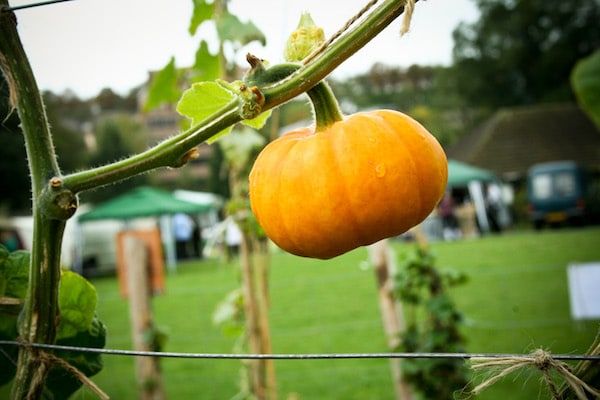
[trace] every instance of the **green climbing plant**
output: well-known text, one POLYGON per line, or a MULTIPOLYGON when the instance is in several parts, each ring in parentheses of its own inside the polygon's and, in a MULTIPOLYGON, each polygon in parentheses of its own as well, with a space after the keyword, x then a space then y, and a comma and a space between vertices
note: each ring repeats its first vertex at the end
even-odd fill
MULTIPOLYGON (((59 291, 58 305, 61 311, 61 317, 57 327, 56 345, 102 348, 105 346, 106 328, 96 315, 97 294, 94 286, 78 274, 62 269, 59 291)), ((0 244, 0 317, 0 340, 18 340, 18 317, 22 310, 27 292, 29 273, 30 253, 22 250, 9 253, 5 247, 0 244)), ((58 365, 50 367, 43 391, 44 395, 53 398, 67 398, 82 386, 82 382, 70 372, 58 365)), ((100 354, 60 350, 53 353, 88 377, 99 373, 103 366, 100 354)), ((15 346, 0 345, 0 386, 10 382, 16 374, 18 350, 15 346)))
MULTIPOLYGON (((430 251, 422 247, 416 247, 401 258, 398 268, 392 275, 394 295, 403 303, 406 317, 406 329, 401 335, 401 340, 398 351, 407 352, 464 352, 465 340, 460 332, 463 316, 457 309, 448 293, 448 289, 466 282, 466 275, 450 270, 442 271, 435 266, 435 258, 430 251)), ((463 389, 468 384, 468 368, 464 360, 452 359, 404 359, 401 365, 404 378, 423 399, 436 399, 443 400, 453 398, 453 392, 463 389)))
MULTIPOLYGON (((5 282, 0 325, 13 327, 11 338, 17 333, 19 340, 25 343, 12 357, 16 363, 11 395, 13 399, 41 398, 51 386, 54 366, 44 354, 26 343, 54 343, 69 339, 92 346, 103 345, 105 331, 100 322, 88 313, 93 309, 86 301, 86 312, 79 315, 73 324, 66 325, 69 306, 61 303, 66 292, 61 292, 61 281, 67 282, 69 275, 61 272, 60 252, 65 225, 77 210, 80 193, 115 183, 158 168, 180 168, 199 154, 195 147, 239 122, 253 119, 312 88, 345 60, 369 42, 404 11, 403 1, 383 0, 352 29, 343 30, 337 39, 288 76, 243 82, 199 84, 211 88, 201 99, 189 94, 179 101, 179 109, 213 103, 218 92, 226 101, 217 101, 218 107, 203 113, 194 110, 186 113, 191 125, 148 150, 96 168, 68 173, 63 172, 56 154, 42 98, 18 33, 16 14, 10 10, 8 0, 0 0, 0 68, 8 84, 11 104, 18 112, 25 141, 30 175, 34 225, 31 254, 23 263, 28 269, 27 278, 19 267, 20 281, 8 272, 10 282, 27 282, 26 290, 20 285, 20 300, 5 301, 6 289, 15 290, 5 282), (217 90, 215 84, 227 91, 217 90)), ((251 22, 244 22, 216 6, 220 3, 195 0, 194 16, 190 25, 190 32, 194 33, 200 24, 212 17, 220 37, 239 46, 252 40, 264 40, 251 22)), ((182 73, 170 59, 164 70, 156 74, 157 86, 168 87, 149 97, 150 106, 175 99, 174 90, 182 73)), ((214 64, 199 61, 195 71, 190 72, 195 83, 212 79, 217 69, 214 64)), ((85 373, 87 368, 97 370, 100 362, 86 361, 87 365, 77 363, 81 355, 63 353, 63 360, 85 373)), ((251 62, 251 75, 268 74, 268 70, 256 69, 259 63, 251 62)), ((198 60, 206 59, 208 47, 202 44, 198 51, 198 60)), ((10 271, 15 269, 12 261, 6 264, 10 271)), ((56 386, 64 390, 68 386, 61 383, 56 386)))

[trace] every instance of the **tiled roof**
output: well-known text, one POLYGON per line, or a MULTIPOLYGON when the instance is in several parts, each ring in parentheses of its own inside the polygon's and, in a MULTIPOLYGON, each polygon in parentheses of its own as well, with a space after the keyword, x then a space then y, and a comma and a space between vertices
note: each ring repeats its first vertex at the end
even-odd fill
POLYGON ((449 157, 483 168, 491 170, 506 177, 515 177, 522 176, 528 168, 537 163, 561 160, 572 160, 582 165, 600 170, 600 131, 575 104, 546 104, 534 106, 505 109, 498 111, 482 126, 464 137, 447 151, 449 157))

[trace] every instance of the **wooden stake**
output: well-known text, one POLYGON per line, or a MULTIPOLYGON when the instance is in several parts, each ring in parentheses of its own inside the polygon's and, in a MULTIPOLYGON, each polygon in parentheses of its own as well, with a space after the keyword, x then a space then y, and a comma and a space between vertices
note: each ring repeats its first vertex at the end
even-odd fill
MULTIPOLYGON (((242 271, 242 284, 244 299, 244 305, 246 321, 246 327, 249 349, 251 353, 257 354, 261 352, 261 338, 259 318, 258 316, 259 310, 256 298, 254 271, 252 261, 250 238, 248 234, 243 231, 240 249, 240 260, 242 271)), ((250 386, 252 394, 259 400, 266 400, 266 386, 263 360, 248 360, 250 377, 250 386)))
MULTIPOLYGON (((268 283, 269 265, 269 256, 267 243, 261 243, 255 239, 254 260, 254 265, 256 270, 255 279, 255 286, 259 317, 261 350, 261 354, 272 354, 272 349, 269 321, 269 287, 268 283)), ((277 396, 274 360, 262 360, 264 363, 265 381, 267 398, 271 400, 276 400, 277 396)))
MULTIPOLYGON (((400 334, 405 328, 401 305, 394 297, 391 289, 390 272, 393 262, 392 250, 389 245, 388 240, 385 239, 368 246, 368 249, 370 261, 374 268, 378 292, 379 302, 385 334, 387 339, 388 348, 392 351, 396 351, 400 343, 400 334)), ((409 385, 403 380, 401 369, 401 359, 390 359, 390 366, 395 394, 395 399, 400 400, 412 400, 413 398, 409 385)))
MULTIPOLYGON (((127 278, 130 310, 130 318, 132 330, 132 339, 135 350, 146 351, 153 351, 152 344, 147 341, 147 333, 154 328, 151 304, 151 292, 148 271, 148 253, 144 242, 136 237, 126 235, 124 239, 128 280, 127 278)), ((164 400, 165 396, 158 358, 150 357, 136 357, 136 374, 139 387, 141 391, 140 400, 164 400)))

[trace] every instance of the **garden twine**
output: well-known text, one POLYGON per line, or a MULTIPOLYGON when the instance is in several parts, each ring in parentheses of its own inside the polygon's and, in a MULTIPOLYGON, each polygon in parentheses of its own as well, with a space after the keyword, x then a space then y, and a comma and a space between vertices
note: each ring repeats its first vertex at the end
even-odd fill
POLYGON ((404 8, 403 17, 402 23, 400 31, 400 35, 402 36, 408 32, 409 30, 411 21, 415 6, 415 0, 406 0, 404 8))
MULTIPOLYGON (((332 43, 344 33, 358 20, 372 8, 379 0, 371 0, 356 14, 352 17, 335 33, 326 41, 318 47, 306 57, 301 62, 306 65, 322 52, 332 43)), ((416 0, 405 0, 402 24, 400 31, 401 36, 408 32, 414 9, 416 0)))
MULTIPOLYGON (((38 349, 34 349, 38 354, 38 356, 41 366, 48 367, 56 366, 65 370, 68 372, 85 386, 92 391, 102 400, 110 400, 110 397, 91 380, 84 374, 76 368, 64 360, 51 353, 38 349)), ((42 384, 42 374, 37 374, 36 379, 31 384, 31 389, 38 387, 38 385, 42 384)), ((19 341, 21 345, 30 349, 33 350, 34 348, 24 341, 19 341)), ((32 393, 28 393, 28 398, 33 398, 32 393)))
POLYGON ((551 375, 553 371, 563 378, 567 384, 571 387, 579 400, 587 400, 586 391, 600 399, 600 391, 590 386, 583 381, 571 372, 570 368, 564 363, 558 360, 554 359, 550 353, 542 349, 538 349, 531 353, 529 357, 511 357, 499 358, 477 357, 471 359, 473 370, 479 370, 491 368, 500 368, 499 372, 478 385, 470 393, 476 395, 511 373, 524 367, 533 366, 541 371, 544 380, 554 400, 560 400, 559 391, 556 384, 551 375))

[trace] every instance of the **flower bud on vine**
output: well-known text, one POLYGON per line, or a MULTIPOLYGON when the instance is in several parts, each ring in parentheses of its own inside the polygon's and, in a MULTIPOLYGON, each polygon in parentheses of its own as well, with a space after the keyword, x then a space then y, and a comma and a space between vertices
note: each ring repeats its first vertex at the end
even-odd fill
POLYGON ((325 37, 323 29, 317 26, 308 12, 304 12, 301 17, 297 29, 291 33, 286 45, 284 57, 287 62, 300 62, 325 41, 325 37))

